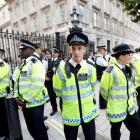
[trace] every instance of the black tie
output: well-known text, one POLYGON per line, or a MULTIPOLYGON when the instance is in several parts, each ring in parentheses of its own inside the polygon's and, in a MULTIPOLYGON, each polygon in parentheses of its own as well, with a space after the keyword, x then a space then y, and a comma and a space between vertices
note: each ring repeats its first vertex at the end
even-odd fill
POLYGON ((126 74, 126 70, 125 65, 122 69, 122 70, 124 73, 125 74, 126 74))
POLYGON ((78 63, 75 68, 76 68, 77 72, 78 72, 81 67, 80 63, 79 65, 78 63))

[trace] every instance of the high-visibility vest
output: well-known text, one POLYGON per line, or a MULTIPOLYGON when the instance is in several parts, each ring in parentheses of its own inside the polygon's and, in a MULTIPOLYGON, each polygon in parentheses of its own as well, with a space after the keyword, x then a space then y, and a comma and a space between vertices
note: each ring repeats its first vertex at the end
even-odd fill
POLYGON ((93 119, 94 118, 98 116, 98 115, 95 104, 93 102, 93 98, 95 97, 96 77, 96 69, 91 65, 84 61, 84 63, 81 67, 77 74, 77 78, 80 74, 84 74, 87 75, 87 79, 85 80, 77 80, 76 82, 74 74, 71 71, 71 77, 68 78, 66 74, 65 67, 65 63, 63 62, 60 63, 53 77, 53 86, 54 90, 58 96, 62 99, 62 115, 63 123, 70 126, 77 126, 81 124, 81 122, 87 123, 93 119), (78 92, 79 90, 79 94, 78 96, 78 92), (80 106, 79 104, 80 101, 80 106), (81 110, 81 115, 80 113, 81 110), (78 86, 77 84, 78 82, 78 86))
POLYGON ((140 60, 136 62, 134 66, 135 68, 135 84, 137 87, 140 86, 140 60))
POLYGON ((135 73, 135 83, 136 87, 139 87, 140 85, 140 54, 136 54, 138 55, 134 58, 136 59, 133 59, 132 63, 134 67, 135 73))
POLYGON ((0 98, 3 97, 5 97, 7 94, 7 89, 10 85, 10 67, 6 62, 2 61, 0 63, 0 98))
POLYGON ((136 93, 133 81, 133 77, 129 79, 130 78, 126 78, 122 70, 116 64, 109 66, 106 71, 105 71, 101 80, 100 86, 100 90, 101 94, 107 102, 107 116, 110 122, 119 122, 125 119, 129 113, 130 115, 134 114, 137 109, 137 106, 134 101, 134 94, 136 93))
POLYGON ((26 108, 29 108, 41 105, 45 103, 48 99, 48 95, 47 90, 44 85, 45 77, 45 71, 43 65, 40 61, 33 57, 30 57, 30 59, 25 65, 21 65, 21 67, 18 67, 14 73, 14 77, 13 79, 15 83, 14 88, 14 96, 15 98, 18 97, 25 101, 26 101, 26 108))

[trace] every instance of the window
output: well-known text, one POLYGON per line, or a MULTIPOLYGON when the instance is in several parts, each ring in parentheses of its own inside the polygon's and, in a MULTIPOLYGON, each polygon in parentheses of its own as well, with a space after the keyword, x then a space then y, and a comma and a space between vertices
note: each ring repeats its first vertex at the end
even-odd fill
POLYGON ((100 15, 100 10, 99 10, 94 7, 93 8, 92 17, 92 21, 93 27, 100 28, 100 18, 101 20, 100 15))
POLYGON ((13 25, 15 31, 18 31, 19 26, 18 22, 15 22, 13 25))
POLYGON ((28 31, 27 26, 28 28, 27 23, 27 19, 24 19, 20 22, 22 22, 22 31, 27 32, 28 31))
POLYGON ((32 0, 32 6, 35 7, 36 7, 36 0, 32 0))
POLYGON ((119 23, 119 35, 122 36, 123 36, 123 23, 119 23))
POLYGON ((63 3, 59 5, 60 13, 60 22, 65 22, 65 7, 64 3, 63 3))
POLYGON ((37 19, 37 15, 33 15, 32 18, 32 28, 33 26, 32 31, 34 32, 38 31, 38 24, 37 19))
POLYGON ((43 12, 44 24, 45 29, 47 27, 50 27, 50 12, 49 7, 47 10, 46 8, 43 12))
POLYGON ((116 34, 117 34, 117 21, 115 20, 114 19, 112 24, 113 28, 113 33, 116 34))
POLYGON ((117 16, 116 7, 115 3, 113 1, 112 6, 112 16, 115 17, 117 16))
POLYGON ((93 26, 96 27, 98 26, 97 19, 97 12, 93 12, 93 26))
POLYGON ((109 31, 109 16, 105 15, 104 18, 104 30, 109 31))
POLYGON ((107 7, 107 0, 103 0, 104 9, 108 8, 107 7))
POLYGON ((80 21, 85 23, 86 22, 85 17, 85 6, 81 4, 80 4, 79 8, 80 20, 80 21))
POLYGON ((21 3, 23 11, 24 12, 26 12, 27 7, 26 6, 26 1, 24 0, 22 0, 21 3))
POLYGON ((3 10, 2 15, 2 17, 5 18, 5 12, 3 10))

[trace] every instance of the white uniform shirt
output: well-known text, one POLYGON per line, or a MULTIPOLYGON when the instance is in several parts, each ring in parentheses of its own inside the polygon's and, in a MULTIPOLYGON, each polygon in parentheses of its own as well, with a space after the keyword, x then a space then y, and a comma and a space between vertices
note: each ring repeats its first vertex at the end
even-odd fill
MULTIPOLYGON (((73 67, 77 67, 75 66, 79 63, 76 62, 71 58, 69 61, 73 67)), ((83 59, 79 64, 82 66, 82 65, 84 61, 83 59)))
POLYGON ((94 60, 96 60, 96 64, 102 67, 108 67, 108 61, 105 60, 101 54, 97 54, 97 58, 94 60))

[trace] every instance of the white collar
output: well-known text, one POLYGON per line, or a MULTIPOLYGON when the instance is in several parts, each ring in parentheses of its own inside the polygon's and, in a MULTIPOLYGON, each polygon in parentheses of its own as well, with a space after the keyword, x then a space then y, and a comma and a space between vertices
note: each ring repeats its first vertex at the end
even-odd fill
POLYGON ((34 52, 34 56, 35 54, 37 57, 41 57, 40 56, 38 53, 34 52))
POLYGON ((122 70, 125 66, 125 64, 121 64, 117 62, 116 63, 122 70))
MULTIPOLYGON (((75 66, 79 63, 76 62, 71 58, 69 61, 72 65, 72 66, 77 67, 75 66)), ((84 62, 84 60, 82 60, 79 64, 82 66, 82 65, 84 62)))
POLYGON ((95 56, 98 56, 103 57, 103 55, 99 53, 95 56))
POLYGON ((27 63, 33 58, 35 57, 31 56, 27 58, 26 59, 26 63, 27 63))
POLYGON ((3 62, 3 59, 0 58, 0 62, 3 62))
POLYGON ((55 57, 57 58, 52 58, 52 61, 55 61, 59 58, 55 57))

